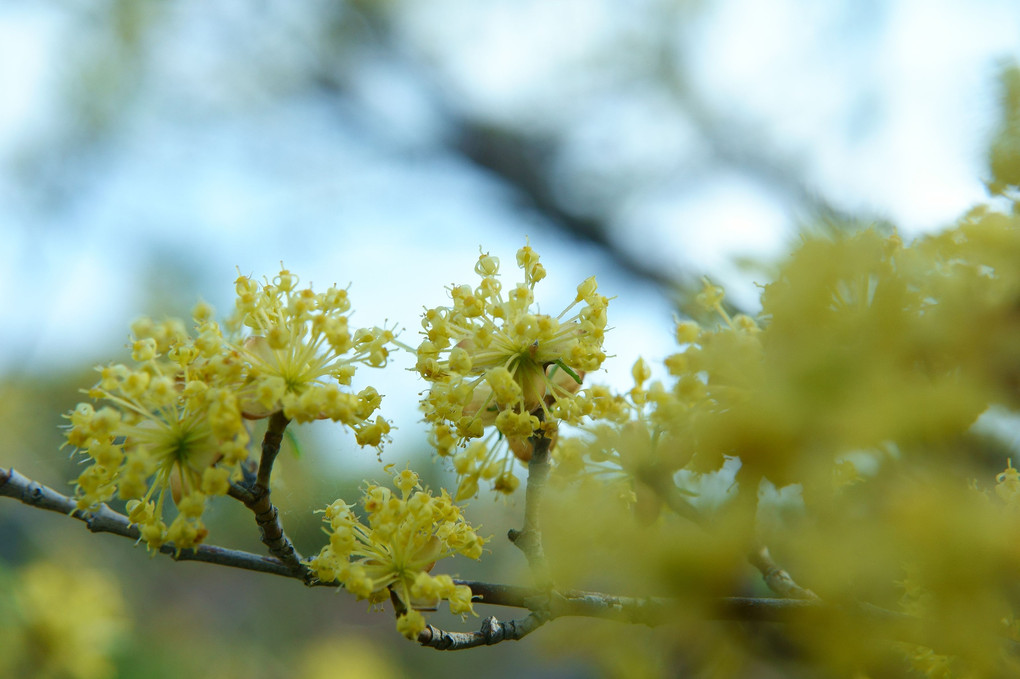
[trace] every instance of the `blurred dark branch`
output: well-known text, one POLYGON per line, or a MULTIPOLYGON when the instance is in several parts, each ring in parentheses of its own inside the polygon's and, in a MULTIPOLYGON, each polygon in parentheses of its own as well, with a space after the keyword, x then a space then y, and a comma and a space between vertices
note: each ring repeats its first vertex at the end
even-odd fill
MULTIPOLYGON (((671 473, 653 466, 638 470, 637 478, 651 488, 665 505, 677 514, 686 518, 702 528, 707 530, 706 518, 683 495, 678 487, 671 480, 671 473)), ((776 563, 766 545, 758 544, 749 553, 748 560, 761 574, 767 586, 775 593, 784 598, 807 599, 819 599, 814 592, 801 586, 795 582, 790 574, 776 563)))
POLYGON ((707 146, 714 162, 744 175, 781 198, 790 213, 796 218, 812 221, 817 220, 833 224, 854 224, 858 218, 840 208, 827 198, 819 188, 810 184, 806 177, 807 171, 790 153, 776 149, 769 144, 768 129, 742 121, 737 117, 709 104, 691 81, 686 65, 688 61, 683 35, 672 29, 677 23, 663 21, 658 25, 662 30, 649 41, 651 53, 649 60, 664 87, 688 120, 696 129, 699 141, 707 146))
MULTIPOLYGON (((423 60, 411 56, 395 36, 385 9, 377 5, 359 4, 354 10, 358 15, 366 50, 375 50, 398 62, 426 86, 431 102, 443 121, 445 151, 460 157, 498 179, 515 193, 523 210, 534 212, 544 223, 577 239, 597 246, 623 270, 655 284, 668 294, 679 285, 695 282, 679 281, 675 275, 651 264, 644 259, 617 248, 610 238, 610 224, 606 215, 581 215, 570 209, 556 196, 550 170, 559 140, 473 118, 445 96, 443 88, 436 83, 436 75, 420 67, 423 60)), ((311 81, 321 93, 343 100, 352 92, 348 84, 351 77, 342 70, 350 64, 337 65, 324 57, 313 56, 311 81)))
POLYGON ((683 283, 674 275, 653 264, 648 260, 618 248, 609 237, 611 227, 607 215, 580 215, 566 207, 555 195, 549 175, 550 162, 554 154, 555 139, 543 138, 522 131, 471 120, 448 110, 446 116, 453 131, 450 136, 449 149, 496 177, 514 190, 519 197, 523 209, 533 211, 551 226, 579 240, 595 245, 614 261, 618 267, 637 277, 653 283, 665 292, 670 292, 683 283))
MULTIPOLYGON (((563 134, 493 122, 474 116, 449 95, 439 75, 399 37, 389 13, 398 9, 369 3, 358 3, 350 8, 357 17, 362 48, 398 63, 424 85, 432 106, 443 122, 443 149, 490 174, 514 192, 523 211, 532 212, 544 223, 576 239, 594 245, 623 270, 658 287, 663 294, 683 301, 699 288, 697 275, 685 273, 672 264, 643 256, 638 249, 624 250, 613 237, 613 216, 603 209, 579 211, 558 195, 554 170, 563 134)), ((804 220, 846 224, 855 221, 805 180, 805 170, 786 152, 769 145, 766 132, 710 105, 688 77, 682 42, 686 36, 675 30, 677 17, 663 15, 642 46, 647 58, 629 58, 633 71, 619 76, 632 83, 649 81, 673 99, 679 113, 694 126, 699 145, 707 148, 708 160, 696 168, 697 173, 706 175, 722 169, 734 170, 768 190, 784 204, 790 213, 804 220)), ((347 86, 354 74, 343 70, 357 68, 360 59, 348 59, 340 66, 326 55, 312 55, 312 81, 323 93, 344 98, 353 89, 347 86)), ((630 49, 634 46, 609 44, 607 50, 630 49)))
MULTIPOLYGON (((551 136, 540 136, 528 131, 491 124, 465 117, 448 102, 442 102, 442 107, 453 131, 449 148, 500 179, 511 187, 553 227, 597 246, 628 272, 654 283, 668 292, 696 289, 696 276, 684 277, 620 249, 609 236, 612 226, 609 215, 579 215, 555 196, 550 169, 559 140, 551 136)), ((853 224, 855 218, 828 200, 818 188, 809 185, 799 164, 786 154, 770 147, 763 132, 713 108, 701 98, 676 57, 675 36, 671 30, 663 39, 658 57, 648 60, 655 73, 636 73, 635 79, 654 77, 670 95, 687 121, 694 126, 699 143, 707 147, 709 160, 700 170, 705 173, 725 168, 742 174, 779 197, 791 213, 803 219, 836 224, 853 224)), ((663 27, 674 25, 664 21, 663 27)))

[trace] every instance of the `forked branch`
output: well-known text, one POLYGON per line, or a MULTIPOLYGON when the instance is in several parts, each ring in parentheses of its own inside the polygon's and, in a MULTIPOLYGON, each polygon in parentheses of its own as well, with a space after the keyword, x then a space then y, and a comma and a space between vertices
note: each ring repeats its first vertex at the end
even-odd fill
POLYGON ((240 501, 254 513, 262 541, 276 558, 304 580, 310 581, 313 577, 309 568, 302 562, 302 558, 286 535, 279 517, 278 509, 271 503, 270 488, 271 475, 275 460, 278 456, 284 432, 290 421, 280 410, 271 416, 262 443, 261 456, 255 480, 250 488, 232 483, 229 494, 240 501))

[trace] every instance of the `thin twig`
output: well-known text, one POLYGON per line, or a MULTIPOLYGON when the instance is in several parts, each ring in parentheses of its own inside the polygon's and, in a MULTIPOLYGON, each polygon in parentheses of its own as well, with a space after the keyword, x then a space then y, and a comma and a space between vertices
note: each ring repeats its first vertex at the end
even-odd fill
POLYGON ((285 533, 280 519, 278 510, 271 502, 270 484, 273 466, 279 452, 284 432, 290 420, 280 410, 271 415, 262 443, 261 457, 254 484, 250 490, 234 484, 230 487, 228 494, 241 502, 253 512, 260 531, 260 537, 271 553, 308 583, 314 576, 285 533))
MULTIPOLYGON (((617 597, 593 592, 569 592, 562 596, 556 595, 548 612, 532 612, 527 618, 500 623, 494 616, 485 620, 480 631, 471 633, 449 632, 430 625, 418 636, 420 645, 441 650, 462 650, 522 638, 547 622, 559 617, 572 616, 589 617, 652 625, 665 624, 674 620, 677 602, 662 598, 617 597)), ((821 600, 757 598, 749 597, 724 597, 719 600, 710 617, 717 620, 780 623, 818 619, 820 624, 829 624, 832 615, 851 616, 868 625, 878 636, 938 649, 938 644, 926 634, 920 620, 908 615, 861 603, 844 607, 827 606, 821 600)), ((531 597, 523 596, 525 602, 531 597)), ((520 606, 523 601, 512 604, 520 606)), ((516 592, 521 597, 525 592, 516 592)))
POLYGON ((676 514, 685 518, 704 528, 705 518, 702 514, 683 494, 673 481, 673 475, 656 464, 651 466, 642 466, 637 470, 638 480, 652 489, 664 504, 676 514))
POLYGON ((493 645, 504 641, 519 640, 544 624, 548 619, 539 614, 533 613, 522 619, 500 622, 494 617, 489 617, 484 620, 480 630, 472 633, 448 632, 429 624, 419 635, 417 641, 423 646, 441 650, 462 650, 476 647, 493 645))
POLYGON ((539 430, 530 440, 533 446, 533 454, 528 463, 528 477, 525 498, 525 511, 523 528, 519 531, 512 529, 507 533, 510 541, 522 551, 526 557, 537 585, 542 589, 552 590, 552 578, 542 543, 539 515, 542 495, 550 471, 549 454, 551 440, 545 436, 543 431, 539 430))
MULTIPOLYGON (((748 556, 749 562, 760 571, 768 587, 781 597, 808 600, 819 599, 814 592, 797 584, 789 573, 778 566, 765 545, 756 545, 748 556)), ((671 476, 649 468, 640 473, 639 480, 648 485, 671 510, 705 529, 707 520, 682 494, 675 484, 670 481, 671 476)))
POLYGON ((256 480, 253 490, 257 495, 260 491, 268 495, 273 465, 279 453, 284 433, 289 421, 282 411, 277 411, 271 415, 263 439, 261 450, 261 457, 256 476, 256 480))
MULTIPOLYGON (((83 522, 93 533, 110 533, 138 541, 141 537, 138 527, 131 524, 129 518, 103 505, 93 512, 84 512, 77 509, 76 501, 46 486, 30 480, 13 469, 0 469, 0 495, 11 497, 19 500, 26 505, 66 515, 83 522)), ((278 559, 215 546, 201 545, 194 549, 178 549, 171 543, 165 543, 158 550, 178 561, 196 561, 217 564, 235 568, 293 577, 291 568, 278 559)))
MULTIPOLYGON (((106 532, 138 541, 140 537, 139 529, 131 524, 128 517, 102 505, 91 514, 77 510, 74 499, 29 479, 12 469, 0 469, 0 495, 14 498, 29 506, 62 514, 83 522, 94 532, 106 532)), ((567 590, 554 595, 549 613, 551 617, 575 616, 622 620, 652 624, 664 621, 671 604, 669 599, 622 597, 587 591, 567 590)), ((181 550, 179 554, 171 542, 160 547, 161 552, 181 561, 196 561, 305 580, 277 558, 202 544, 193 550, 181 550)), ((547 593, 537 588, 455 579, 455 584, 469 586, 481 604, 528 609, 531 602, 547 593)), ((314 581, 305 583, 312 586, 337 586, 333 583, 314 581)), ((774 600, 764 599, 760 605, 769 608, 774 600)))
POLYGON ((454 584, 469 586, 478 603, 511 607, 534 609, 536 600, 545 602, 548 619, 563 617, 588 617, 644 624, 651 626, 668 622, 670 612, 678 603, 674 600, 658 597, 623 597, 596 592, 577 590, 558 590, 550 592, 538 588, 496 584, 465 580, 454 579, 454 584))
POLYGON ((540 590, 533 587, 497 584, 455 578, 454 583, 459 586, 468 586, 472 591, 473 598, 479 603, 501 606, 524 608, 528 607, 525 602, 539 594, 540 590))
POLYGON ((819 598, 813 591, 797 584, 787 571, 779 567, 772 557, 767 546, 758 544, 748 557, 749 561, 761 572, 765 582, 772 591, 782 597, 797 599, 815 600, 819 598))
POLYGON ((246 488, 236 483, 231 482, 228 488, 228 495, 233 498, 241 502, 247 506, 254 502, 254 496, 252 492, 246 488))

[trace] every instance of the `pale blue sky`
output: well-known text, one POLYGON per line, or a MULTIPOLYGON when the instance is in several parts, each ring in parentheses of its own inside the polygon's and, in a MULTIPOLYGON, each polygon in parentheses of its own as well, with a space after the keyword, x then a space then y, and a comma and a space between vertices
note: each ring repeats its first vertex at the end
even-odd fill
MULTIPOLYGON (((649 60, 676 57, 703 112, 753 138, 752 148, 796 168, 808 185, 844 210, 889 218, 908 236, 946 224, 983 196, 984 149, 995 122, 997 64, 1020 55, 1020 4, 1013 2, 839 2, 720 0, 704 3, 593 0, 396 3, 391 25, 398 50, 364 49, 355 59, 339 103, 309 94, 299 77, 320 56, 302 48, 317 15, 282 1, 258 3, 173 2, 149 28, 140 53, 103 53, 103 16, 78 3, 0 1, 0 272, 0 371, 38 371, 96 361, 124 345, 130 320, 143 312, 154 260, 175 262, 194 274, 195 292, 227 312, 236 271, 273 276, 280 261, 315 286, 350 283, 358 323, 398 322, 414 346, 422 307, 444 303, 443 285, 470 281, 479 246, 500 256, 512 276, 514 253, 528 235, 551 275, 538 291, 544 307, 558 312, 580 280, 594 273, 611 302, 606 381, 626 387, 634 358, 661 359, 671 347, 672 307, 651 287, 622 274, 595 248, 577 245, 519 207, 506 188, 449 153, 438 94, 478 120, 556 136, 558 187, 566 203, 595 208, 612 223, 611 240, 641 259, 722 280, 743 305, 753 309, 759 274, 742 273, 731 262, 735 255, 778 256, 798 217, 768 183, 714 159, 701 130, 679 104, 686 95, 662 87, 649 60), (67 91, 77 88, 118 105, 113 126, 100 136, 83 134, 67 91), (80 84, 80 64, 104 57, 131 93, 80 84)), ((395 371, 381 389, 399 426, 416 431, 418 385, 409 372, 395 371)))

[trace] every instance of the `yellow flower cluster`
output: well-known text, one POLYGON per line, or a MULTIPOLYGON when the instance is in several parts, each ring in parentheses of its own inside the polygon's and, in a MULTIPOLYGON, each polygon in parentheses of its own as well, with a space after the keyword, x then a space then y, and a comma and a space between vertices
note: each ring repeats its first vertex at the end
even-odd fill
POLYGON ((80 403, 69 416, 71 425, 67 433, 67 441, 87 454, 91 463, 77 478, 79 509, 87 510, 118 495, 129 502, 129 516, 141 529, 143 539, 154 549, 169 540, 179 549, 193 548, 208 534, 201 520, 207 495, 225 495, 231 476, 238 473, 239 464, 246 459, 249 436, 244 426, 237 390, 244 368, 233 354, 222 352, 217 328, 208 321, 205 304, 197 307, 198 338, 190 336, 179 321, 156 322, 143 318, 133 324, 133 365, 113 364, 100 368, 101 380, 87 394, 105 404, 97 409, 90 403, 80 403), (173 496, 179 513, 168 528, 162 518, 168 490, 173 496))
POLYGON ((422 402, 426 420, 432 424, 432 443, 440 455, 451 455, 459 444, 475 441, 453 458, 460 481, 458 500, 475 495, 480 479, 492 480, 497 490, 511 493, 519 483, 512 470, 514 456, 526 462, 533 451, 528 439, 540 431, 553 438, 558 421, 577 422, 590 409, 578 392, 584 373, 600 368, 605 356, 602 350, 608 300, 598 293, 594 276, 579 284, 575 300, 556 316, 539 313, 534 307, 534 287, 546 275, 537 253, 528 245, 517 251, 517 264, 524 272, 524 282, 505 292, 499 278, 500 260, 486 253, 481 254, 474 268, 480 279, 478 286, 462 285, 451 288, 452 305, 427 309, 422 322, 425 338, 417 350, 417 371, 432 385, 422 402), (511 455, 495 439, 507 441, 511 455))
POLYGON ((261 284, 241 275, 236 281, 237 303, 231 327, 247 331, 228 343, 247 367, 242 395, 244 411, 249 416, 264 416, 280 410, 290 419, 301 422, 328 418, 355 429, 359 444, 379 446, 386 438, 391 426, 382 418, 370 419, 382 398, 371 386, 354 395, 339 388, 350 385, 358 364, 379 368, 386 366, 393 335, 391 330, 379 328, 351 328, 349 322, 350 305, 347 290, 332 287, 318 294, 310 288, 298 288, 298 277, 284 268, 272 281, 261 284))
MULTIPOLYGON (((393 599, 400 633, 413 640, 426 626, 422 613, 447 600, 453 613, 472 614, 471 591, 445 575, 430 575, 437 560, 458 554, 478 559, 485 545, 454 502, 477 494, 481 480, 508 494, 519 486, 514 459, 529 463, 537 436, 548 438, 559 475, 587 481, 568 491, 550 484, 543 498, 557 520, 543 526, 557 583, 584 576, 620 592, 637 581, 651 593, 679 593, 692 605, 736 590, 748 551, 765 542, 806 585, 828 603, 861 599, 930 621, 947 643, 910 647, 906 657, 920 673, 938 677, 960 657, 978 668, 999 666, 994 654, 1001 636, 1018 636, 1011 602, 1020 556, 1011 537, 1020 529, 1020 473, 1007 460, 988 468, 989 455, 971 455, 970 426, 992 403, 1016 410, 1020 399, 1020 218, 977 208, 950 230, 906 245, 896 236, 869 229, 804 240, 764 289, 759 317, 728 313, 722 289, 706 280, 697 300, 703 315, 676 324, 677 351, 664 360, 667 378, 653 381, 650 365, 641 359, 632 366, 633 388, 621 394, 599 385, 580 388, 585 375, 601 367, 608 300, 597 292, 594 277, 582 282, 572 303, 556 316, 539 313, 533 291, 546 272, 529 245, 516 253, 524 280, 509 291, 502 288, 499 259, 483 252, 474 267, 480 283, 450 288, 451 304, 426 310, 415 370, 430 384, 421 401, 438 454, 451 457, 460 482, 456 495, 431 495, 408 468, 394 475, 392 488, 368 484, 360 513, 339 499, 323 512, 329 542, 309 564, 321 582, 335 582, 373 604, 393 599), (684 503, 688 485, 728 461, 734 472, 711 519, 684 503), (965 483, 974 470, 996 475, 994 491, 977 492, 965 483), (895 579, 907 567, 906 596, 895 598, 895 579), (759 498, 783 495, 785 515, 759 498), (593 575, 590 560, 601 548, 608 552, 593 575)), ((331 419, 353 429, 362 446, 386 442, 390 425, 376 414, 382 397, 373 389, 349 390, 356 366, 385 367, 394 337, 390 329, 350 329, 347 290, 312 291, 284 268, 270 283, 238 278, 236 312, 223 332, 206 304, 195 307, 193 333, 177 321, 135 323, 131 363, 103 366, 99 382, 71 415, 67 439, 92 462, 78 477, 78 508, 86 510, 119 495, 151 548, 171 540, 178 549, 195 547, 207 534, 201 520, 207 496, 226 493, 248 455, 247 420, 279 413, 291 420, 331 419), (177 507, 169 527, 163 519, 167 496, 177 507)), ((840 675, 858 666, 865 630, 848 620, 838 634, 800 628, 791 632, 840 675)))
POLYGON ((129 502, 128 513, 151 549, 170 541, 178 549, 194 548, 208 535, 201 520, 208 496, 227 494, 230 481, 240 479, 240 464, 248 458, 249 434, 243 422, 278 412, 300 422, 327 417, 354 428, 359 445, 380 446, 391 427, 381 416, 371 420, 382 398, 371 386, 354 395, 339 388, 350 384, 357 363, 377 367, 385 365, 393 332, 376 328, 348 331, 349 304, 346 291, 330 287, 324 294, 297 288, 297 279, 284 268, 274 280, 261 286, 245 276, 237 279, 237 311, 225 336, 209 304, 199 303, 193 311, 194 334, 178 320, 155 322, 145 317, 133 323, 132 365, 114 364, 99 368, 100 380, 87 394, 102 405, 81 402, 69 415, 68 443, 87 454, 91 463, 77 478, 79 509, 88 510, 117 496, 129 502), (168 492, 178 512, 168 528, 163 518, 168 492))
POLYGON ((369 520, 366 526, 343 500, 334 501, 323 513, 330 541, 310 563, 320 581, 340 583, 359 598, 378 604, 395 594, 405 610, 398 619, 397 627, 408 639, 415 639, 426 625, 420 610, 434 610, 441 600, 447 600, 453 614, 473 613, 470 587, 455 585, 448 575, 433 576, 428 573, 438 560, 458 554, 477 559, 481 556, 485 542, 464 519, 459 508, 445 491, 438 498, 420 487, 418 474, 406 469, 394 476, 393 483, 400 495, 383 486, 367 485, 361 502, 369 520))

